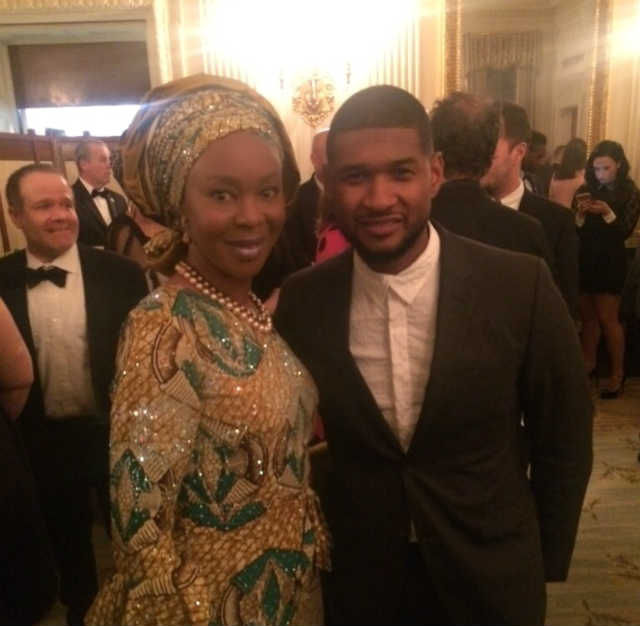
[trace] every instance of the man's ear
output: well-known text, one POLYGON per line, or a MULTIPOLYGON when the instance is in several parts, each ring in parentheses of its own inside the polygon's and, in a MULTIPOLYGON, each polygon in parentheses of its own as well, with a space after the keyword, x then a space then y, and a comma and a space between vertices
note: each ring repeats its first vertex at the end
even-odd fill
POLYGON ((8 212, 14 225, 20 230, 22 230, 22 219, 23 211, 17 211, 10 206, 8 212))
POLYGON ((517 158, 522 162, 528 151, 528 147, 527 143, 523 142, 518 142, 512 149, 512 151, 517 158))
POLYGON ((427 166, 430 171, 430 197, 432 198, 436 196, 444 180, 444 163, 441 152, 437 151, 427 157, 427 166))

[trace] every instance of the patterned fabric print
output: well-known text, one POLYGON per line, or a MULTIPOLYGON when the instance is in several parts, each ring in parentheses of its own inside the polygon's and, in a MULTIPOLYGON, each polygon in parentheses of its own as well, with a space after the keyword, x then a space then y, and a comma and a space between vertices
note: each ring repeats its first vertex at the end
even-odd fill
POLYGON ((302 595, 310 593, 315 588, 319 587, 317 579, 311 580, 310 589, 304 589, 303 580, 312 563, 303 552, 270 549, 266 551, 257 559, 232 578, 231 584, 225 593, 218 620, 213 624, 245 623, 286 625, 291 623, 302 595))
POLYGON ((308 461, 305 448, 318 395, 307 373, 276 333, 259 333, 213 301, 175 286, 166 286, 153 293, 130 316, 121 339, 112 415, 111 444, 113 541, 116 575, 100 592, 86 619, 87 624, 164 624, 323 623, 317 567, 328 568, 328 536, 315 494, 308 487, 308 461))

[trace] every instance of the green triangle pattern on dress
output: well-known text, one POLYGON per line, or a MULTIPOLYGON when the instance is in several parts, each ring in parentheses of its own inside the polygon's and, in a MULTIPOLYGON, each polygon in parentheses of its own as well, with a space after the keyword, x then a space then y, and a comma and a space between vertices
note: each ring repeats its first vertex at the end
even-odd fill
POLYGON ((269 560, 275 561, 290 577, 294 577, 296 573, 300 568, 303 572, 310 566, 310 560, 303 552, 295 550, 269 549, 232 578, 232 582, 245 594, 250 592, 262 575, 269 560))
POLYGON ((130 480, 133 487, 134 504, 125 523, 117 500, 111 500, 112 516, 119 534, 124 542, 128 542, 151 516, 148 509, 142 509, 137 506, 140 493, 150 493, 153 487, 142 466, 131 451, 127 449, 115 465, 111 473, 110 481, 113 491, 117 491, 122 480, 130 480))
POLYGON ((267 619, 269 624, 274 624, 277 614, 280 602, 280 590, 277 579, 273 571, 271 571, 265 585, 261 601, 261 605, 263 612, 267 619))

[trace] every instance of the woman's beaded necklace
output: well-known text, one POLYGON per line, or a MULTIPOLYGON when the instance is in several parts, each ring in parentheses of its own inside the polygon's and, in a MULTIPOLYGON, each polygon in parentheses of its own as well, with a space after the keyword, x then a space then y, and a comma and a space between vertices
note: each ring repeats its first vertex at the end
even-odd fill
POLYGON ((253 292, 249 292, 249 297, 259 312, 255 313, 245 306, 237 302, 217 289, 212 285, 196 270, 185 262, 181 260, 176 266, 175 270, 198 290, 224 306, 232 312, 238 315, 254 328, 263 332, 270 332, 272 329, 272 320, 270 314, 265 308, 262 302, 253 292))

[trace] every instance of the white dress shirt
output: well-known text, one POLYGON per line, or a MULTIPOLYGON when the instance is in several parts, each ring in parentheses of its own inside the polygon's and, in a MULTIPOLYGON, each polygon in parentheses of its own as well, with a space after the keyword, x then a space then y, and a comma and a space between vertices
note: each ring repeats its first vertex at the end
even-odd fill
POLYGON ((515 210, 519 210, 520 204, 525 191, 525 187, 523 182, 521 179, 516 189, 504 197, 499 200, 502 204, 515 210))
POLYGON ((91 379, 88 344, 84 286, 78 249, 75 245, 50 263, 44 264, 27 250, 27 267, 34 268, 55 266, 67 271, 66 284, 62 288, 47 280, 27 289, 28 314, 37 356, 37 362, 46 415, 52 418, 59 418, 96 413, 96 404, 91 379))
MULTIPOLYGON (((107 226, 109 226, 112 220, 107 199, 101 196, 96 196, 92 198, 98 209, 102 218, 107 226)), ((94 189, 98 189, 92 186, 82 178, 80 176, 79 179, 85 187, 90 195, 91 195, 94 189)), ((104 187, 100 188, 104 190, 104 187)))
POLYGON ((396 275, 378 273, 369 268, 358 254, 354 252, 354 266, 350 318, 350 350, 363 377, 384 417, 397 437, 404 451, 408 450, 421 411, 432 362, 435 339, 439 287, 440 239, 435 229, 430 225, 428 246, 412 265, 396 275))

